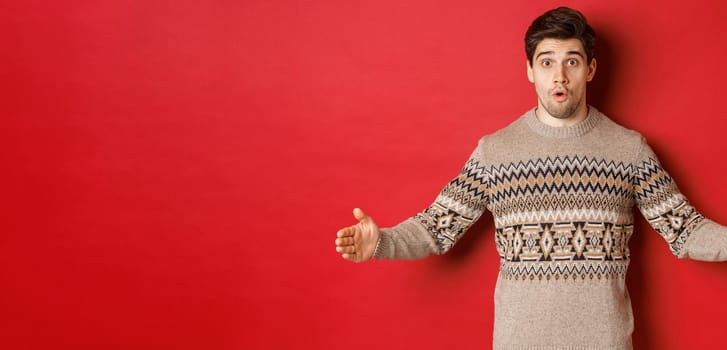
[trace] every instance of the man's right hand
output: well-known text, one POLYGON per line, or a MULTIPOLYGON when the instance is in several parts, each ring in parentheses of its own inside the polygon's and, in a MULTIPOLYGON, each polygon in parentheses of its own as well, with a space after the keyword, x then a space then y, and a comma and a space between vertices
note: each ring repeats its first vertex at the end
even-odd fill
POLYGON ((355 208, 353 212, 354 217, 359 221, 356 225, 343 228, 337 232, 336 247, 336 251, 342 254, 342 257, 346 260, 358 263, 368 260, 373 257, 378 240, 380 236, 379 228, 372 218, 368 216, 359 208, 355 208))

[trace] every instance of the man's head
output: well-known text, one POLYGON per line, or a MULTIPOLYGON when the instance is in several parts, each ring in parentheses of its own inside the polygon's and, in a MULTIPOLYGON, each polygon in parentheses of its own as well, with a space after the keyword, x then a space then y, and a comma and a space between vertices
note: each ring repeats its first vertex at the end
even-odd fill
POLYGON ((585 118, 587 114, 586 95, 586 83, 592 80, 596 69, 596 61, 593 55, 595 35, 593 30, 579 12, 565 7, 561 7, 547 12, 534 20, 526 34, 527 73, 529 79, 535 86, 538 97, 538 107, 536 113, 540 119, 554 125, 569 125, 585 118))

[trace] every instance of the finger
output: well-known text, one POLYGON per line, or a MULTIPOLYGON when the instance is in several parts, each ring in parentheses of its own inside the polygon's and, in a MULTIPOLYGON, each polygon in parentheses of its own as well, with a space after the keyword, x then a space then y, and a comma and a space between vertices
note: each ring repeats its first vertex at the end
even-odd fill
POLYGON ((353 213, 354 217, 358 220, 361 221, 367 218, 367 215, 359 208, 354 208, 353 213))
POLYGON ((341 238, 342 237, 347 237, 354 236, 357 229, 357 226, 353 225, 355 226, 350 226, 339 230, 337 233, 337 237, 341 238))
POLYGON ((337 246, 336 249, 337 252, 342 253, 355 253, 355 247, 353 246, 337 246))
POLYGON ((356 262, 356 255, 355 253, 349 254, 346 253, 342 254, 343 259, 354 262, 356 262))
POLYGON ((354 243, 354 238, 350 237, 345 237, 341 238, 337 238, 336 241, 336 245, 338 246, 342 246, 353 245, 354 243))

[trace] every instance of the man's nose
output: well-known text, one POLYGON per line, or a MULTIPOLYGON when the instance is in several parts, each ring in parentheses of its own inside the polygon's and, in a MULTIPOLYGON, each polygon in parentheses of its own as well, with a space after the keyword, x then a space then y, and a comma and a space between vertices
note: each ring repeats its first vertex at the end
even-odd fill
POLYGON ((565 71, 566 70, 562 67, 557 67, 554 72, 554 76, 553 77, 554 83, 559 84, 567 84, 568 80, 565 71))

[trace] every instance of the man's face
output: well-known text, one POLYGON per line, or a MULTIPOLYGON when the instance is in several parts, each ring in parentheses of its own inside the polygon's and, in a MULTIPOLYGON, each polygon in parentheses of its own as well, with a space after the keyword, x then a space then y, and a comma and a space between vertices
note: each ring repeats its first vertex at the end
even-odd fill
POLYGON ((543 39, 536 47, 533 57, 532 66, 528 61, 527 72, 529 81, 534 83, 538 99, 538 108, 551 117, 564 120, 581 116, 585 117, 586 109, 586 101, 585 97, 587 82, 591 81, 595 73, 596 67, 596 62, 593 58, 589 64, 581 42, 577 39, 543 39))

